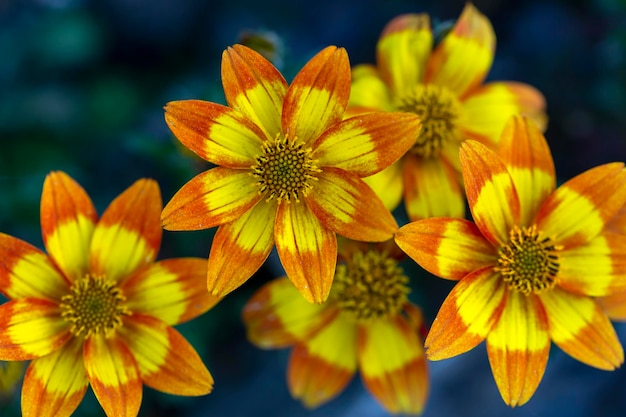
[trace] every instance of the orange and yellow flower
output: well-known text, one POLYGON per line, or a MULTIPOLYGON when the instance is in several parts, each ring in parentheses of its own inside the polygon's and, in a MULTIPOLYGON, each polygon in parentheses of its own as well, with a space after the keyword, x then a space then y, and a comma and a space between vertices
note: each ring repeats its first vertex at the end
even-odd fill
POLYGON ((445 359, 468 351, 486 339, 488 356, 495 380, 504 401, 511 406, 522 405, 530 399, 542 378, 548 358, 551 340, 565 352, 581 362, 601 369, 610 370, 620 366, 624 359, 623 349, 608 318, 594 297, 626 289, 626 237, 605 228, 626 201, 626 173, 623 163, 611 163, 592 168, 557 187, 552 157, 545 139, 534 123, 516 115, 505 127, 497 154, 479 142, 468 140, 461 145, 460 158, 467 196, 474 222, 453 218, 433 218, 416 221, 402 227, 395 237, 396 242, 407 254, 428 271, 440 277, 459 281, 442 304, 425 341, 428 359, 445 359))
POLYGON ((366 180, 383 199, 389 209, 393 209, 404 199, 405 209, 412 220, 436 216, 464 217, 465 209, 458 156, 460 143, 467 138, 477 140, 489 146, 496 144, 507 119, 514 114, 522 113, 532 118, 541 126, 546 125, 545 102, 542 94, 529 85, 517 82, 483 82, 492 64, 495 48, 495 35, 490 21, 468 2, 459 19, 438 45, 433 48, 433 35, 428 14, 405 14, 392 19, 384 29, 377 45, 377 66, 363 64, 354 67, 349 110, 350 114, 373 110, 414 112, 422 119, 422 128, 410 151, 397 163, 366 180))
POLYGON ((160 220, 162 203, 158 183, 145 179, 137 181, 113 201, 99 220, 90 198, 80 186, 65 173, 53 172, 46 177, 41 198, 41 226, 47 254, 22 240, 0 233, 0 290, 10 300, 0 306, 0 359, 13 361, 32 360, 26 372, 22 390, 22 412, 24 416, 61 417, 73 414, 90 384, 107 417, 137 416, 142 398, 142 383, 161 391, 178 395, 203 395, 212 391, 212 377, 191 345, 171 326, 195 317, 212 307, 219 300, 208 294, 205 287, 206 260, 196 258, 169 259, 155 262, 162 235, 160 220))
MULTIPOLYGON (((624 291, 620 291, 609 295, 598 297, 598 301, 605 311, 610 319, 617 321, 626 321, 626 288, 624 291)), ((613 219, 607 227, 608 231, 626 236, 626 205, 620 211, 613 219)))
POLYGON ((249 340, 260 348, 280 348, 293 345, 287 375, 290 394, 311 409, 328 401, 340 393, 350 381, 358 368, 365 386, 389 413, 420 414, 423 410, 429 388, 427 368, 422 345, 422 315, 420 309, 408 301, 408 278, 398 264, 398 255, 403 255, 391 241, 378 244, 370 244, 351 242, 339 246, 340 262, 337 267, 334 283, 328 300, 322 304, 310 304, 303 299, 285 276, 264 285, 246 304, 243 313, 249 340))
POLYGON ((275 244, 285 272, 304 297, 311 302, 323 302, 328 297, 334 273, 337 253, 336 233, 356 240, 381 241, 391 238, 398 227, 395 220, 376 195, 360 178, 376 173, 400 158, 413 143, 420 126, 418 116, 406 113, 370 113, 342 120, 350 92, 350 68, 346 50, 332 46, 321 51, 304 66, 290 85, 270 62, 249 48, 237 44, 224 52, 222 62, 222 80, 228 106, 197 100, 170 102, 166 107, 165 119, 173 133, 183 144, 201 157, 218 166, 197 175, 176 193, 163 211, 162 224, 167 230, 196 230, 219 226, 209 254, 207 287, 212 294, 222 296, 239 287, 261 266, 275 244))

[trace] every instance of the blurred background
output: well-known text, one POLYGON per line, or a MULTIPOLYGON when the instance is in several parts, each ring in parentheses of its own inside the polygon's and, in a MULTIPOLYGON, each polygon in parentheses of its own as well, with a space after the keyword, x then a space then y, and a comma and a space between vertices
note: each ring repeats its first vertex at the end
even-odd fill
MULTIPOLYGON (((0 230, 42 247, 39 220, 39 200, 44 177, 51 170, 65 170, 85 188, 101 213, 111 200, 138 178, 151 177, 159 182, 165 202, 189 179, 209 166, 181 148, 164 123, 162 107, 167 101, 194 98, 224 103, 220 77, 220 55, 227 46, 241 42, 269 44, 275 64, 290 81, 305 62, 330 43, 347 48, 352 64, 374 62, 376 42, 384 25, 399 13, 428 12, 435 26, 456 19, 465 5, 462 0, 362 0, 358 2, 337 0, 295 1, 217 0, 0 0, 0 230)), ((487 79, 524 81, 540 89, 546 97, 550 121, 546 136, 555 157, 557 175, 564 180, 600 163, 626 159, 626 3, 622 0, 529 0, 525 1, 477 0, 473 3, 490 18, 498 38, 494 63, 487 79)), ((230 416, 384 416, 388 414, 366 393, 357 375, 343 395, 315 410, 307 410, 289 397, 285 379, 288 350, 261 351, 247 342, 239 314, 244 303, 261 284, 279 275, 274 252, 269 261, 251 280, 199 319, 177 327, 197 349, 216 380, 214 393, 200 398, 175 397, 145 388, 140 416, 230 416)), ((470 352, 450 360, 430 363, 431 392, 424 416, 528 416, 609 417, 626 415, 626 369, 606 373, 580 364, 553 346, 546 373, 533 399, 519 410, 503 405, 490 372, 484 344, 470 352)), ((213 230, 192 232, 165 232, 160 258, 183 256, 207 257, 213 230)), ((414 277, 412 299, 422 305, 430 323, 451 285, 419 271, 414 264, 406 269, 414 277)), ((19 416, 19 384, 16 393, 0 394, 0 416, 19 416)), ((77 416, 104 416, 91 391, 76 412, 77 416)), ((626 324, 615 324, 622 341, 626 344, 626 324)))

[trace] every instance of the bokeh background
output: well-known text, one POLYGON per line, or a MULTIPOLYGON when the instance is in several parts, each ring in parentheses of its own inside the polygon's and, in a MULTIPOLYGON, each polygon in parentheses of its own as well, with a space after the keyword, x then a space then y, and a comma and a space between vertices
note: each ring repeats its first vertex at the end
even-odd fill
MULTIPOLYGON (((428 12, 436 26, 457 19, 465 3, 460 0, 365 0, 267 1, 247 0, 0 0, 0 230, 43 248, 39 226, 39 200, 44 176, 51 170, 64 170, 84 186, 101 213, 110 201, 139 177, 158 179, 165 202, 183 184, 208 164, 183 150, 170 133, 163 119, 163 104, 172 100, 195 98, 224 103, 219 68, 222 50, 235 43, 259 39, 272 43, 275 63, 288 80, 318 51, 330 44, 346 47, 352 64, 374 61, 375 44, 384 25, 396 15, 409 12, 428 12)), ((546 135, 555 157, 557 174, 562 181, 600 163, 626 159, 626 2, 622 0, 528 0, 524 1, 476 0, 475 5, 491 19, 497 38, 496 57, 488 79, 527 81, 546 95, 550 120, 546 135)), ((230 416, 386 416, 385 412, 366 392, 357 376, 342 395, 316 410, 307 410, 288 395, 285 378, 288 350, 261 351, 247 342, 239 314, 244 303, 261 284, 278 275, 275 252, 256 276, 199 319, 178 327, 199 351, 216 380, 214 393, 201 398, 179 398, 145 388, 140 416, 230 416)), ((521 416, 616 417, 626 415, 626 368, 607 373, 582 365, 553 346, 546 374, 531 402, 518 410, 503 405, 490 372, 483 344, 471 352, 450 360, 430 363, 431 392, 424 416, 521 416)), ((189 256, 207 257, 213 230, 192 232, 165 232, 160 257, 189 256)), ((432 320, 450 284, 427 275, 411 264, 406 269, 414 277, 412 299, 423 306, 428 321, 432 320)), ((19 385, 17 395, 0 398, 0 417, 19 415, 19 385)), ((87 417, 104 415, 90 392, 75 414, 87 417)), ((622 341, 626 344, 626 324, 615 324, 622 341)))

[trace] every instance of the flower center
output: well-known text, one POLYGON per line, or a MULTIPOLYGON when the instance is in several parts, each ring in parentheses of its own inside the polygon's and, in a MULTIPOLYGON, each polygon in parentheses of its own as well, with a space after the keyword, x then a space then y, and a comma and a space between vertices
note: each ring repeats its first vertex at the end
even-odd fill
POLYGON ((531 293, 539 293, 547 289, 552 289, 556 284, 556 277, 559 267, 558 258, 555 252, 559 249, 549 237, 542 238, 535 225, 529 228, 515 226, 510 232, 509 241, 499 249, 498 265, 495 271, 499 271, 510 289, 527 295, 531 293))
POLYGON ((298 201, 302 195, 306 195, 312 187, 311 181, 316 180, 315 173, 321 172, 312 160, 310 149, 304 149, 302 144, 291 140, 279 134, 274 141, 269 141, 263 145, 263 155, 256 157, 256 163, 252 168, 252 174, 258 178, 259 192, 267 195, 267 202, 273 198, 298 201))
POLYGON ((105 333, 105 335, 111 335, 122 323, 122 316, 130 314, 124 303, 126 299, 114 282, 107 280, 103 277, 95 277, 91 275, 87 275, 74 283, 71 288, 71 293, 62 297, 60 306, 62 311, 62 317, 72 325, 70 331, 76 336, 82 336, 86 338, 93 334, 105 333))
POLYGON ((456 96, 444 87, 435 85, 418 85, 412 92, 399 98, 395 107, 401 111, 416 113, 420 117, 422 125, 418 138, 410 151, 415 154, 424 158, 429 158, 438 156, 443 147, 450 141, 458 141, 460 137, 456 124, 457 119, 460 113, 460 105, 456 96))
POLYGON ((337 266, 334 280, 333 289, 334 294, 342 311, 347 312, 358 320, 386 317, 398 313, 407 301, 407 295, 410 291, 408 285, 408 278, 395 260, 389 257, 387 252, 370 251, 366 252, 356 252, 350 260, 337 266))

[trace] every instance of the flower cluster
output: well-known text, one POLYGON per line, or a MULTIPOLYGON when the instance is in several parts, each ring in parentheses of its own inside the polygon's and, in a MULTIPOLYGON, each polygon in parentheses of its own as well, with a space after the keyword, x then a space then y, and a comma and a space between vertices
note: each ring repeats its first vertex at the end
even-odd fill
MULTIPOLYGON (((41 227, 45 252, 15 237, 0 233, 0 292, 9 300, 0 306, 0 361, 30 361, 24 377, 21 406, 23 415, 70 416, 90 386, 107 416, 137 416, 144 385, 167 393, 189 396, 208 394, 214 380, 195 350, 173 326, 201 315, 255 274, 275 247, 285 275, 263 285, 244 306, 243 319, 250 342, 264 349, 292 347, 287 376, 288 391, 307 407, 316 407, 339 395, 358 370, 365 387, 389 413, 422 414, 429 390, 427 359, 439 360, 465 353, 484 341, 495 382, 505 403, 513 407, 528 402, 542 379, 552 342, 575 359, 596 368, 612 370, 624 363, 623 349, 609 319, 626 320, 626 170, 620 161, 594 167, 557 187, 554 163, 543 133, 547 120, 543 95, 529 85, 516 82, 484 82, 495 53, 495 35, 489 20, 469 2, 452 28, 437 43, 427 14, 399 15, 384 28, 376 47, 377 63, 351 67, 346 50, 332 45, 315 54, 289 84, 272 63, 251 48, 238 44, 224 50, 221 69, 226 105, 198 100, 172 101, 165 106, 165 121, 179 142, 212 165, 180 187, 164 208, 156 181, 139 179, 113 201, 100 217, 85 190, 64 172, 52 172, 45 178, 41 200, 41 227), (405 268, 412 260, 428 272, 456 283, 431 323, 409 297, 415 286, 405 268), (207 259, 183 258, 156 261, 163 230, 189 231, 217 227, 207 259), (467 201, 472 220, 465 219, 467 201)), ((1 365, 0 389, 9 389, 18 381, 21 369, 1 365)))

